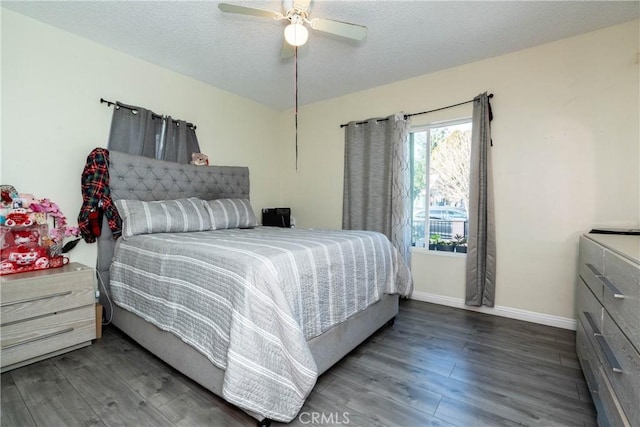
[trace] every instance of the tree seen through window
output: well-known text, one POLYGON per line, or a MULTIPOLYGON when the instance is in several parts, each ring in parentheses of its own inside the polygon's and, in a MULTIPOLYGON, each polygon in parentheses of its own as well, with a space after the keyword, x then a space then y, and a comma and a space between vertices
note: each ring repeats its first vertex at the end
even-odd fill
POLYGON ((412 223, 412 245, 420 247, 427 247, 431 249, 464 252, 466 248, 466 239, 468 231, 469 175, 470 165, 471 120, 466 120, 433 125, 413 129, 409 135, 412 155, 412 192, 413 200, 412 223))

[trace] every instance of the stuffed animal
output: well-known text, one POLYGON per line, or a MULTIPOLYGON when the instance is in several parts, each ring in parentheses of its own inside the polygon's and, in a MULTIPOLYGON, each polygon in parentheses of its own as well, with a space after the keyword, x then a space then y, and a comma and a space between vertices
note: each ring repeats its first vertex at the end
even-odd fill
POLYGON ((19 246, 32 246, 37 245, 39 238, 39 233, 33 226, 31 229, 19 230, 13 231, 13 235, 14 245, 19 246))
POLYGON ((10 206, 12 203, 13 198, 17 196, 17 192, 15 188, 11 185, 0 185, 0 202, 6 206, 10 206))
POLYGON ((22 207, 27 208, 28 208, 33 204, 38 204, 39 200, 32 194, 24 193, 20 193, 19 192, 18 197, 22 202, 22 207))
POLYGON ((192 159, 190 163, 190 164, 194 165, 203 166, 207 166, 209 165, 208 156, 202 153, 192 153, 192 159))

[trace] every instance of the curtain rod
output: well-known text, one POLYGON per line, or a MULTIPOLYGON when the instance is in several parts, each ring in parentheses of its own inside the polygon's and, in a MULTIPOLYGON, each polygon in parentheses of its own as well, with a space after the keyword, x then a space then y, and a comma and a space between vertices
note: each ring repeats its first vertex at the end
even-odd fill
MULTIPOLYGON (((100 103, 106 103, 108 107, 110 107, 114 105, 118 108, 124 108, 131 111, 137 111, 136 109, 123 104, 118 104, 111 101, 100 98, 100 103)), ((157 115, 159 114, 152 113, 152 118, 165 118, 161 115, 157 115)), ((186 122, 187 126, 192 127, 194 131, 195 131, 197 127, 191 123, 187 123, 186 122)))
MULTIPOLYGON (((407 114, 403 115, 405 120, 410 117, 434 112, 470 103, 474 101, 474 99, 470 100, 451 105, 431 110, 415 113, 407 114)), ((357 125, 367 123, 366 121, 363 121, 354 123, 357 125)), ((341 124, 340 127, 342 128, 348 126, 348 122, 347 124, 341 124)), ((388 120, 386 117, 377 121, 384 121, 388 120)), ((494 94, 489 94, 488 97, 493 98, 494 94)))

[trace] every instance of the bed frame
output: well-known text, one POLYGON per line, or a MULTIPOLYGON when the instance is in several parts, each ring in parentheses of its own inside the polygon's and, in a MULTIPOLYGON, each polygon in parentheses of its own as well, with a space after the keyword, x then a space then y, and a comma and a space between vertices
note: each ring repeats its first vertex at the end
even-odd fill
MULTIPOLYGON (((109 169, 111 195, 114 201, 120 199, 131 199, 147 201, 195 197, 207 200, 222 198, 249 198, 250 188, 248 167, 208 166, 194 166, 162 161, 111 151, 109 169)), ((165 362, 217 395, 221 397, 224 371, 216 367, 202 354, 171 333, 162 330, 138 316, 115 305, 111 305, 106 296, 101 293, 100 302, 104 306, 106 319, 110 319, 114 325, 165 362)), ((386 323, 392 324, 398 310, 398 295, 386 295, 383 299, 322 334, 308 341, 309 346, 317 366, 318 374, 323 373, 386 323)), ((98 242, 97 278, 109 293, 109 270, 116 244, 105 219, 98 242)), ((247 412, 258 421, 258 426, 268 426, 271 422, 259 414, 247 412)))

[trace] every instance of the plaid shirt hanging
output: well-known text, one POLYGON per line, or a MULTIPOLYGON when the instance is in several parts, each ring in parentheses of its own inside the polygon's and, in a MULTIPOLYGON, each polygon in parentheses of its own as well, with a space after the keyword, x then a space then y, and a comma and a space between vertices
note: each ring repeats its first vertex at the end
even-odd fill
POLYGON ((83 239, 88 243, 96 242, 96 237, 100 236, 102 216, 103 212, 106 217, 114 238, 117 239, 121 234, 122 222, 117 210, 111 198, 109 186, 109 150, 101 148, 96 148, 88 155, 81 179, 81 187, 83 203, 78 216, 78 226, 83 239))

